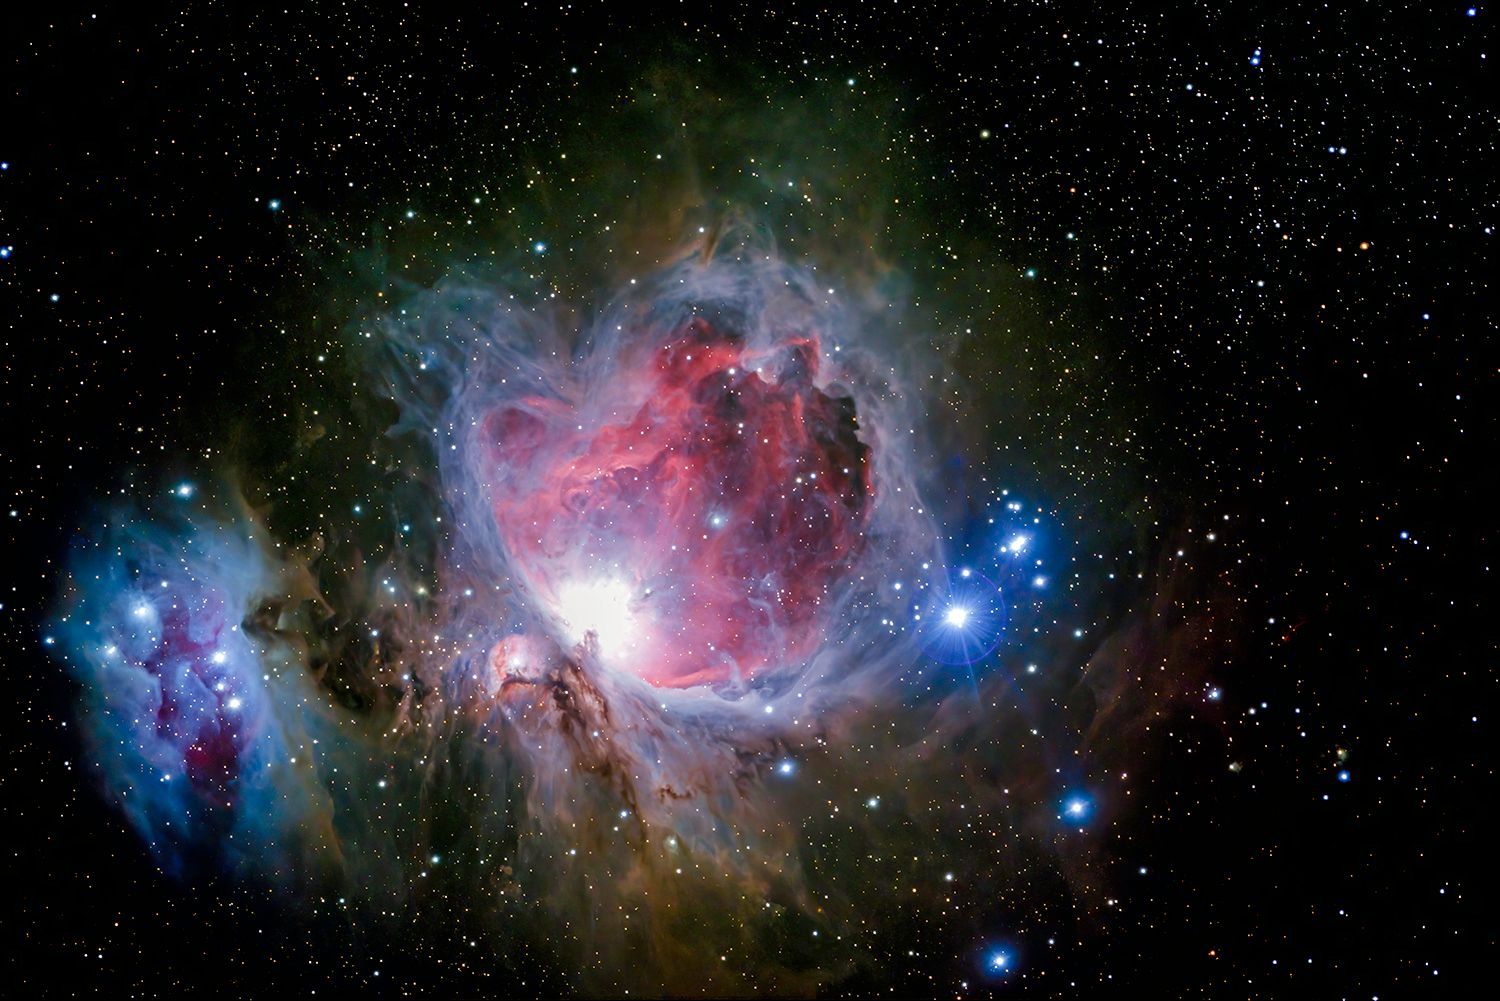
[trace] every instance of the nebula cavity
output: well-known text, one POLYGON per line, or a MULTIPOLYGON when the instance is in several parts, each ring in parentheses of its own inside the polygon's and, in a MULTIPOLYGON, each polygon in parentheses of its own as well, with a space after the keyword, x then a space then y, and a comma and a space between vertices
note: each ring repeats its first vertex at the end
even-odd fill
POLYGON ((767 693, 794 684, 829 643, 868 640, 880 575, 933 557, 935 530, 917 501, 909 436, 884 433, 899 420, 912 427, 881 347, 879 323, 813 283, 811 273, 767 254, 747 253, 684 261, 622 295, 579 330, 548 314, 519 309, 501 286, 455 281, 421 295, 383 322, 379 341, 392 348, 383 366, 408 426, 433 436, 448 502, 466 529, 458 558, 482 588, 502 579, 525 619, 565 650, 588 642, 601 668, 667 689, 705 689, 730 697, 760 683, 767 693))
POLYGON ((825 597, 863 544, 872 490, 867 444, 860 439, 854 400, 818 389, 819 344, 813 336, 791 336, 771 349, 749 350, 742 336, 697 317, 659 347, 632 350, 633 392, 584 425, 577 407, 540 397, 521 400, 488 413, 480 428, 483 461, 490 473, 492 517, 518 569, 575 642, 593 632, 602 658, 656 685, 678 687, 748 680, 760 671, 804 659, 816 645, 825 597))

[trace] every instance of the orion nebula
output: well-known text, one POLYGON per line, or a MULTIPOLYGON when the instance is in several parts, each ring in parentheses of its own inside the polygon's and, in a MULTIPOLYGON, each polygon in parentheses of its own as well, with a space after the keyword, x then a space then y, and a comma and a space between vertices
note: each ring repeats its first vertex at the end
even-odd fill
POLYGON ((0 639, 11 683, 3 712, 9 982, 19 994, 503 997, 1427 996, 1494 949, 1473 862, 1487 851, 1473 808, 1488 726, 1485 520, 1457 516, 1489 461, 1484 364, 1494 170, 1463 176, 1494 130, 1482 106, 1485 8, 1362 16, 1233 8, 1139 14, 1086 7, 718 6, 661 16, 619 4, 466 12, 379 3, 257 13, 196 4, 172 15, 28 8, 14 18, 0 147, 0 291, 6 298, 0 639))
MULTIPOLYGON (((368 322, 364 361, 399 409, 390 435, 423 442, 432 489, 404 516, 441 527, 433 567, 400 548, 340 604, 315 551, 278 542, 227 482, 211 503, 187 483, 168 489, 159 511, 106 513, 98 537, 79 543, 61 622, 72 666, 91 694, 90 729, 107 762, 106 785, 172 872, 223 865, 246 878, 284 882, 366 876, 392 888, 413 877, 398 860, 402 835, 421 840, 419 879, 462 852, 482 882, 503 877, 554 911, 559 890, 591 885, 583 911, 636 916, 599 935, 591 948, 624 952, 634 935, 669 938, 668 926, 699 906, 647 899, 690 868, 709 898, 764 898, 779 922, 790 908, 817 925, 829 899, 811 886, 804 849, 778 814, 793 776, 843 754, 850 730, 892 696, 917 701, 938 666, 923 650, 935 639, 978 660, 1001 636, 998 585, 950 580, 936 522, 921 497, 927 434, 909 371, 891 366, 881 322, 753 240, 725 237, 620 294, 581 331, 562 329, 548 306, 524 303, 505 287, 454 277, 368 322), (415 782, 425 798, 457 795, 433 757, 472 757, 480 825, 446 845, 420 807, 394 796, 373 809, 365 797, 415 782), (488 842, 493 824, 510 850, 488 842)), ((809 970, 785 970, 772 985, 813 984, 809 970)), ((675 985, 677 962, 648 973, 675 985)), ((931 718, 945 699, 912 712, 931 718)))
MULTIPOLYGON (((299 433, 256 460, 239 447, 126 503, 100 503, 75 534, 49 641, 81 688, 84 730, 103 785, 168 876, 192 887, 227 878, 303 917, 327 900, 440 941, 456 907, 469 937, 522 979, 513 957, 540 954, 546 981, 579 993, 810 993, 880 974, 872 912, 919 926, 953 908, 957 890, 1027 896, 1032 873, 1049 871, 1082 900, 1107 898, 1070 843, 1121 807, 1133 762, 1150 760, 1136 729, 1166 707, 1201 697, 1213 630, 1231 621, 1219 603, 1163 619, 1140 601, 1202 587, 1169 560, 1133 549, 1130 516, 1097 515, 1076 529, 1045 491, 1051 472, 966 464, 966 427, 1004 417, 1009 404, 966 391, 936 315, 916 304, 908 272, 819 240, 795 252, 744 203, 729 201, 691 221, 604 240, 596 256, 645 245, 659 263, 643 270, 610 268, 500 229, 492 240, 521 244, 505 265, 451 260, 426 282, 380 280, 357 289, 333 343, 347 387, 303 414, 299 433), (1058 698, 1091 722, 1081 736, 1055 740, 1058 698), (1085 547, 1118 569, 1084 580, 1068 569, 1085 547), (567 299, 534 272, 545 261, 577 291, 567 299), (1130 692, 1145 664, 1167 669, 1165 684, 1130 692), (346 491, 336 469, 371 468, 346 491), (978 855, 969 843, 976 822, 992 834, 978 855)), ((977 929, 966 947, 980 983, 1007 981, 1020 943, 977 929)), ((663 218, 691 184, 658 197, 663 218)))
MULTIPOLYGON (((134 506, 103 506, 77 536, 54 638, 84 693, 84 721, 106 788, 166 871, 190 884, 225 875, 297 900, 339 898, 344 906, 424 914, 425 933, 441 933, 440 902, 462 901, 491 951, 543 950, 572 990, 611 992, 808 992, 862 975, 871 958, 858 933, 872 905, 910 909, 897 884, 857 876, 860 857, 877 857, 936 889, 939 910, 958 879, 1008 885, 1042 857, 1082 894, 1100 893, 1055 837, 1092 826, 1111 801, 1094 793, 1098 778, 1036 743, 1042 718, 1016 699, 1039 664, 1081 663, 1105 762, 1113 739, 1155 706, 1192 696, 1201 654, 1174 650, 1203 622, 1123 618, 1124 637, 1063 635, 1050 623, 1047 536, 1062 531, 1056 516, 994 488, 985 518, 930 506, 928 492, 952 496, 954 432, 933 418, 933 388, 953 378, 939 355, 912 344, 910 309, 864 275, 789 256, 757 228, 726 224, 680 242, 674 258, 578 309, 492 270, 458 269, 363 312, 344 330, 344 349, 390 460, 383 540, 363 499, 300 537, 277 530, 274 498, 252 501, 236 469, 209 480, 171 480, 134 506), (1152 655, 1173 666, 1172 685, 1143 705, 1121 699, 1121 666, 1152 655), (966 828, 977 820, 1007 831, 985 855, 1006 860, 982 876, 962 862, 966 828), (1003 765, 984 764, 980 748, 1011 745, 1003 765), (725 968, 732 952, 754 963, 725 968)), ((1005 969, 979 944, 981 976, 1004 981, 1005 969)), ((1168 566, 1153 587, 1182 587, 1168 566)))

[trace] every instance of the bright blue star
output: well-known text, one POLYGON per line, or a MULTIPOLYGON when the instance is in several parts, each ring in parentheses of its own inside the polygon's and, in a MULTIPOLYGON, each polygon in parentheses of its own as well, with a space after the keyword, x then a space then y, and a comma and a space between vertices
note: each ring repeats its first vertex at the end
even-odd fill
POLYGON ((1069 821, 1081 824, 1089 819, 1093 810, 1093 802, 1087 795, 1080 793, 1073 793, 1064 798, 1061 808, 1063 816, 1069 821))
POLYGON ((916 611, 924 647, 931 656, 945 664, 970 666, 988 656, 998 644, 1006 622, 1005 602, 999 588, 981 573, 964 567, 935 589, 928 604, 916 611))
POLYGON ((1009 946, 989 947, 982 955, 980 959, 981 969, 986 976, 997 978, 1008 976, 1016 966, 1016 956, 1009 946))

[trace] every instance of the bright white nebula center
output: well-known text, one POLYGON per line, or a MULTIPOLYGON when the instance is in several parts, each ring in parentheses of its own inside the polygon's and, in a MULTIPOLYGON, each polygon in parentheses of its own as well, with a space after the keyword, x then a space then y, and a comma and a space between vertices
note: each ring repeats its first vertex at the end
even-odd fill
POLYGON ((588 633, 594 632, 601 656, 617 657, 631 650, 636 644, 639 628, 637 618, 631 607, 631 590, 622 580, 611 578, 566 581, 558 590, 558 614, 568 628, 572 642, 582 642, 588 633))

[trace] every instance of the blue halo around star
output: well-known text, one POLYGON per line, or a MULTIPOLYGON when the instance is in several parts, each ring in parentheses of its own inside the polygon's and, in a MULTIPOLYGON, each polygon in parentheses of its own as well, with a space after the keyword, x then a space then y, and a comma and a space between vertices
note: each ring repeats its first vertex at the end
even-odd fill
POLYGON ((946 587, 936 588, 920 615, 920 636, 922 645, 927 654, 943 664, 971 666, 993 653, 1003 636, 1007 620, 1007 612, 1003 593, 995 583, 977 571, 965 569, 955 572, 946 587))

